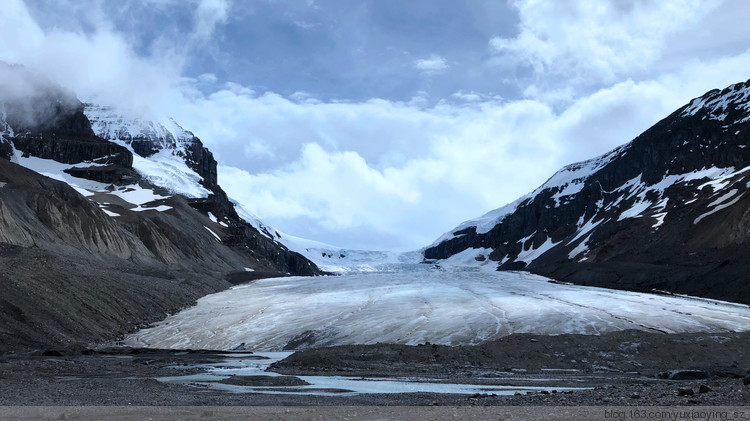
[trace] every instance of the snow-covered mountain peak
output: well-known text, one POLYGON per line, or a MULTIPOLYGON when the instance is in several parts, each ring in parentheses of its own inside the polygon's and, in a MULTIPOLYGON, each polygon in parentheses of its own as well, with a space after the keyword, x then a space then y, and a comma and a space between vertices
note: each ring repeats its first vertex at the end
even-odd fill
MULTIPOLYGON (((158 122, 145 119, 125 117, 112 107, 86 103, 83 111, 89 119, 93 130, 98 136, 110 140, 117 140, 127 144, 142 142, 152 142, 164 149, 176 149, 186 143, 192 143, 196 137, 192 133, 184 129, 171 118, 158 122)), ((138 150, 138 154, 146 157, 150 156, 149 150, 138 150)))
POLYGON ((713 90, 698 98, 693 99, 683 110, 680 115, 683 117, 693 116, 700 113, 705 113, 704 118, 721 121, 725 121, 730 124, 742 123, 750 120, 750 81, 732 85, 723 90, 713 90), (730 117, 729 121, 726 117, 730 117))
POLYGON ((573 196, 582 190, 587 180, 594 174, 603 168, 612 161, 623 154, 630 146, 630 144, 625 144, 603 155, 584 161, 568 165, 558 171, 540 187, 530 194, 534 196, 545 190, 556 191, 552 196, 558 206, 565 197, 573 196))
POLYGON ((210 185, 216 183, 206 183, 205 176, 198 172, 204 166, 193 157, 196 148, 203 149, 197 138, 190 132, 184 129, 171 118, 161 122, 126 117, 120 114, 112 107, 86 103, 84 110, 94 132, 98 136, 125 147, 133 153, 133 169, 150 182, 175 194, 180 194, 190 198, 206 197, 211 193, 210 185))

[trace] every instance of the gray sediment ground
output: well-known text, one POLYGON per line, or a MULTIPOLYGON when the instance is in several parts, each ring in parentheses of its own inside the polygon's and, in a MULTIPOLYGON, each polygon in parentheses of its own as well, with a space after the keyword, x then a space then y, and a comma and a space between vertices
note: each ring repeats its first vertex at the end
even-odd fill
POLYGON ((452 347, 427 344, 412 346, 383 344, 333 347, 300 351, 270 368, 285 377, 241 376, 223 380, 223 384, 262 387, 303 387, 304 381, 296 376, 318 375, 356 377, 406 377, 461 384, 531 386, 543 382, 547 390, 501 396, 490 393, 458 394, 415 393, 392 394, 349 394, 305 395, 227 392, 195 384, 176 384, 161 382, 157 378, 201 373, 201 365, 227 361, 226 352, 150 350, 119 348, 77 351, 51 350, 35 353, 6 354, 0 357, 0 405, 276 405, 605 405, 609 406, 678 405, 750 405, 750 385, 746 385, 750 352, 750 333, 683 334, 671 335, 638 331, 624 331, 599 336, 573 335, 547 336, 519 334, 478 346, 452 347))

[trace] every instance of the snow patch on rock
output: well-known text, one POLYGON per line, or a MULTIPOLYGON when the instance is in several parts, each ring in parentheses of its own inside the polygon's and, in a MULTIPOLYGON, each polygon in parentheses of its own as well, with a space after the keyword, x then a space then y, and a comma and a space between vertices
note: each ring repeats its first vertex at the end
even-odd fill
POLYGON ((519 262, 524 262, 528 265, 529 264, 546 252, 556 245, 561 242, 554 243, 550 237, 547 237, 544 243, 542 243, 539 247, 535 248, 531 245, 528 249, 524 248, 518 255, 515 260, 519 262))

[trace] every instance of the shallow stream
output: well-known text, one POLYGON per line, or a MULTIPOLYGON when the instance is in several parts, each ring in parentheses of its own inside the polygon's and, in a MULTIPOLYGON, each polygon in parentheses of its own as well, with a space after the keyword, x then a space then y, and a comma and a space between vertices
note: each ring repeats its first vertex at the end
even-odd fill
MULTIPOLYGON (((225 384, 220 382, 234 376, 238 378, 279 377, 291 377, 266 370, 271 364, 289 356, 293 352, 263 352, 251 354, 234 353, 225 355, 226 359, 220 362, 194 365, 186 368, 197 369, 205 372, 197 374, 156 378, 161 382, 208 388, 235 393, 298 394, 307 395, 339 395, 395 393, 430 393, 506 395, 531 392, 563 392, 585 389, 577 387, 557 387, 549 386, 549 382, 560 382, 561 379, 542 377, 535 379, 525 379, 529 385, 519 386, 476 384, 460 384, 444 382, 440 379, 418 378, 393 378, 330 376, 293 376, 309 384, 289 386, 248 385, 225 384)), ((494 382, 499 383, 503 380, 495 378, 494 382)))

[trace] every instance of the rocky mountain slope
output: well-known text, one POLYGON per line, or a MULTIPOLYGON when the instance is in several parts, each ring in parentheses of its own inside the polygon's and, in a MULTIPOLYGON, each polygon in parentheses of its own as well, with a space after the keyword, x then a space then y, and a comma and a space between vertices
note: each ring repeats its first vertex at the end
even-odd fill
POLYGON ((22 68, 0 65, 0 155, 0 202, 0 287, 4 292, 0 302, 0 351, 22 347, 52 346, 112 338, 133 328, 136 324, 160 318, 207 293, 227 288, 230 282, 277 274, 313 275, 322 273, 313 263, 279 243, 273 237, 242 218, 216 181, 216 161, 199 139, 172 122, 169 128, 163 124, 120 117, 111 109, 82 104, 74 95, 51 83, 37 80, 22 68))
POLYGON ((749 81, 720 90, 713 90, 683 106, 629 143, 595 159, 570 165, 560 170, 538 189, 510 204, 474 220, 464 222, 425 249, 424 256, 428 261, 462 259, 504 270, 522 269, 569 282, 642 291, 659 290, 750 303, 750 265, 746 257, 750 249, 750 87, 749 81))

